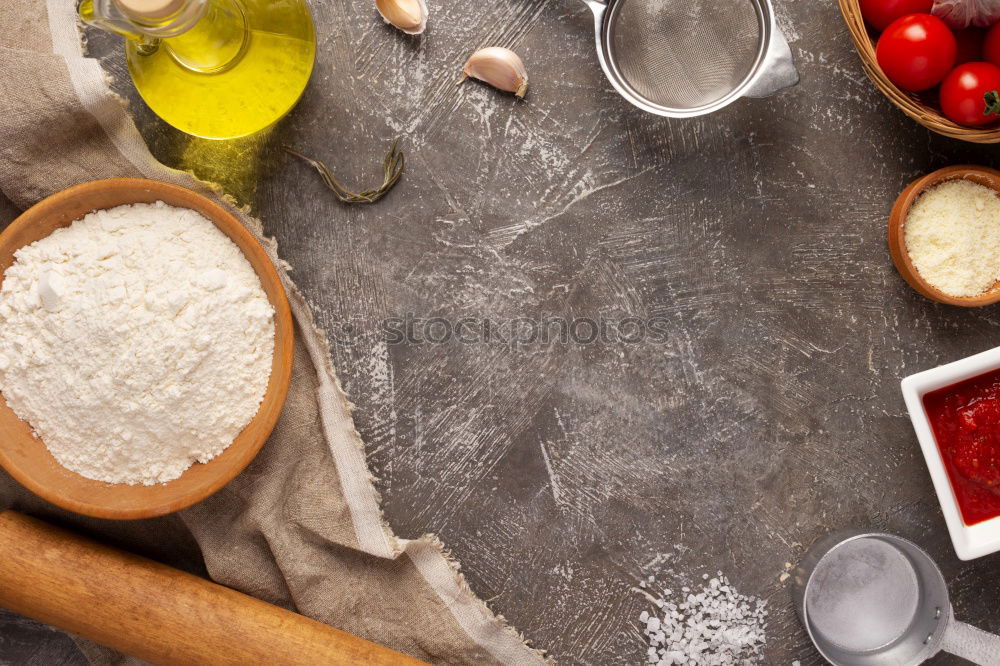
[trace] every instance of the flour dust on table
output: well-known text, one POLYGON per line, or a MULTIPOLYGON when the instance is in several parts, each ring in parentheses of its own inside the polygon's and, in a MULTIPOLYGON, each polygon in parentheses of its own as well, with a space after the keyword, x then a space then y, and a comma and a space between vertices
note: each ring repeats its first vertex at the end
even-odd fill
POLYGON ((17 415, 29 423, 61 465, 88 478, 107 482, 150 485, 175 479, 195 462, 206 462, 223 452, 255 415, 267 388, 274 349, 274 312, 251 265, 233 241, 198 212, 157 202, 99 210, 17 251, 0 287, 0 393, 17 415))

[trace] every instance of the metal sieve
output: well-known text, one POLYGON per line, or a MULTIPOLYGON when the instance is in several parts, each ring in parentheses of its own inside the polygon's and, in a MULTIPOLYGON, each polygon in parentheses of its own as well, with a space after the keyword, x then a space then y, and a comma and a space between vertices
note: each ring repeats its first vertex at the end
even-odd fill
POLYGON ((776 24, 770 0, 582 0, 594 11, 599 61, 609 81, 624 98, 640 108, 655 114, 670 117, 695 117, 719 110, 741 97, 765 97, 797 83, 798 77, 787 42, 776 24))
POLYGON ((981 666, 1000 666, 1000 638, 955 619, 943 575, 929 555, 913 543, 893 535, 850 530, 830 534, 812 546, 794 572, 793 596, 798 614, 819 652, 834 666, 916 666, 944 650, 981 666))

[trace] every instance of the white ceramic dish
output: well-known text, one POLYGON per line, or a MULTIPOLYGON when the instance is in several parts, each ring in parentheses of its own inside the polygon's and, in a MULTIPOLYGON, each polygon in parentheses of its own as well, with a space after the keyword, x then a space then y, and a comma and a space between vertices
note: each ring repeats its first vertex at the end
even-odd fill
POLYGON ((903 396, 945 518, 952 542, 958 557, 963 560, 971 560, 1000 550, 1000 516, 971 526, 966 525, 962 519, 959 507, 923 404, 923 396, 930 392, 1000 368, 1000 347, 907 377, 901 381, 903 396))

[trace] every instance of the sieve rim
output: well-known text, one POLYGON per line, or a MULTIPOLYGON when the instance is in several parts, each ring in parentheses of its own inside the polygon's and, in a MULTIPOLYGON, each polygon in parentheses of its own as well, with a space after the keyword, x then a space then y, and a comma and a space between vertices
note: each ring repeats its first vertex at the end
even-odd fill
MULTIPOLYGON (((936 654, 943 639, 947 626, 954 618, 944 577, 937 562, 922 548, 908 539, 882 531, 866 531, 858 529, 847 529, 828 535, 812 546, 805 559, 813 555, 813 550, 820 547, 820 552, 809 565, 807 572, 801 571, 803 564, 799 565, 796 576, 804 576, 804 580, 798 580, 795 595, 796 610, 813 645, 824 659, 835 666, 845 662, 837 660, 836 650, 855 657, 877 657, 884 653, 885 647, 869 651, 849 651, 829 640, 814 628, 807 601, 814 583, 814 574, 820 566, 833 552, 849 543, 866 538, 878 539, 895 547, 909 562, 916 572, 919 598, 918 605, 923 603, 925 596, 932 593, 921 583, 921 572, 929 572, 941 588, 943 617, 940 623, 936 618, 934 629, 929 634, 921 650, 910 655, 914 660, 906 663, 919 664, 936 654)), ((907 631, 913 631, 913 624, 907 631)))
POLYGON ((692 107, 673 107, 656 103, 635 89, 621 71, 611 49, 612 37, 612 26, 619 11, 627 0, 607 0, 606 7, 597 32, 598 36, 600 58, 608 79, 619 94, 635 106, 647 112, 666 117, 679 118, 690 118, 708 114, 719 110, 741 98, 763 73, 763 68, 776 26, 773 9, 770 0, 748 0, 754 7, 760 30, 757 52, 748 72, 741 82, 725 95, 709 103, 692 107))

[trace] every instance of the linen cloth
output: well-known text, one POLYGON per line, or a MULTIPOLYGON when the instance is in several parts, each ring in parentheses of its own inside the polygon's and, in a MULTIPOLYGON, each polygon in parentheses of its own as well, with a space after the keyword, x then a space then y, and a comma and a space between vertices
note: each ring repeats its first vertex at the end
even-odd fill
MULTIPOLYGON (((84 56, 73 0, 7 0, 0 7, 0 190, 18 207, 25 208, 52 193, 81 182, 110 177, 144 177, 174 183, 203 193, 233 210, 267 250, 285 285, 296 323, 295 361, 289 397, 273 435, 247 470, 217 494, 175 515, 148 521, 121 522, 86 519, 47 505, 0 471, 0 508, 13 508, 57 522, 184 569, 205 574, 217 582, 431 662, 453 664, 541 664, 545 660, 472 593, 436 538, 428 536, 413 540, 397 538, 382 518, 379 498, 365 460, 363 444, 354 427, 349 404, 337 380, 323 333, 315 328, 308 306, 279 259, 274 241, 262 237, 261 224, 189 174, 165 167, 154 160, 123 106, 110 91, 98 61, 84 56)), ((94 664, 127 661, 124 656, 81 640, 80 645, 94 664)))

